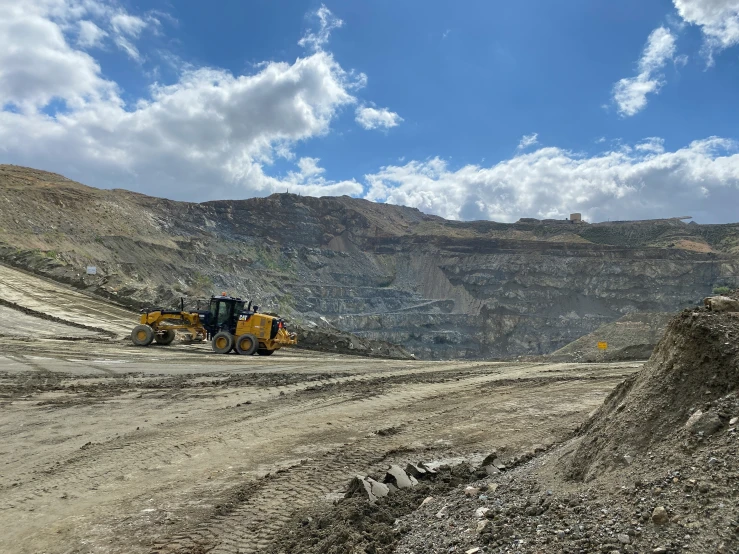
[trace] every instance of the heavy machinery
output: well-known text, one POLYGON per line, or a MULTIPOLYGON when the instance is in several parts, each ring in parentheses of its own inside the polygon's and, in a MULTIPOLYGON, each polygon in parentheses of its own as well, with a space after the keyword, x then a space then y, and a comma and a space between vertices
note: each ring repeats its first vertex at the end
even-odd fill
POLYGON ((210 298, 208 310, 187 312, 182 305, 180 310, 165 310, 161 308, 149 308, 142 311, 140 322, 131 332, 131 341, 138 346, 147 346, 154 342, 165 345, 172 344, 177 330, 187 332, 193 340, 210 340, 215 353, 226 354, 233 350, 242 355, 258 354, 268 356, 283 346, 298 344, 296 334, 288 332, 284 320, 278 317, 260 313, 257 307, 239 298, 231 297, 224 294, 210 298))

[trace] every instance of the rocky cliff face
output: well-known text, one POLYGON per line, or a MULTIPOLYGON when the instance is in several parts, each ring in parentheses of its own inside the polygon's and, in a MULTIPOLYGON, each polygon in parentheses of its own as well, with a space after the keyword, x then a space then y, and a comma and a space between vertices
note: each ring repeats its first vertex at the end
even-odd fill
POLYGON ((399 343, 424 358, 490 358, 551 352, 607 323, 630 313, 674 311, 699 301, 717 285, 739 285, 739 225, 695 225, 672 220, 594 224, 528 220, 513 224, 486 222, 452 222, 405 207, 378 204, 346 197, 314 198, 283 194, 257 199, 190 204, 154 198, 119 190, 97 190, 46 172, 0 165, 0 259, 94 291, 133 306, 154 302, 174 304, 181 295, 191 300, 224 290, 254 299, 264 308, 308 321, 324 317, 338 327, 364 337, 399 343), (84 274, 87 264, 99 268, 95 277, 84 274))

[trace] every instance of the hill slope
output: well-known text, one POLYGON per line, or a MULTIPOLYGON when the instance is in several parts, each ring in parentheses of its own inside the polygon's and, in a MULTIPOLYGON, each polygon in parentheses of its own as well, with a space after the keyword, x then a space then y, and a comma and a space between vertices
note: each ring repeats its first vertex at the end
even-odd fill
POLYGON ((400 343, 424 358, 497 357, 551 352, 628 313, 674 311, 696 302, 718 284, 736 285, 739 274, 739 225, 691 225, 675 220, 580 225, 562 221, 527 220, 512 224, 447 221, 412 209, 345 197, 312 198, 280 193, 264 198, 196 204, 171 201, 120 190, 97 190, 50 173, 13 166, 0 166, 0 260, 107 296, 131 307, 152 302, 173 305, 182 294, 192 299, 224 290, 255 299, 263 308, 314 321, 322 316, 340 328, 363 336, 400 343), (97 266, 97 276, 85 275, 87 265, 97 266))

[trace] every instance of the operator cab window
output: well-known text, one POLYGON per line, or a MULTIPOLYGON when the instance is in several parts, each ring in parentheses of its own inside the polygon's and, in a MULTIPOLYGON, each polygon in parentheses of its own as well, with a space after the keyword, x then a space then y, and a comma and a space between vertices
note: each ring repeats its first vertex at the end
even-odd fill
POLYGON ((213 300, 210 305, 210 311, 212 315, 213 321, 215 321, 216 327, 220 328, 230 320, 231 307, 232 303, 224 301, 213 300))

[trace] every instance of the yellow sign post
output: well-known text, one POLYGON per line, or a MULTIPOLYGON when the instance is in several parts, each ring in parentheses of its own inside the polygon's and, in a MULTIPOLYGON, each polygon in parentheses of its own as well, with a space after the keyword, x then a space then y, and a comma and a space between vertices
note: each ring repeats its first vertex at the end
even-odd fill
POLYGON ((606 342, 598 342, 597 345, 598 349, 603 350, 607 350, 608 346, 608 343, 606 342))

